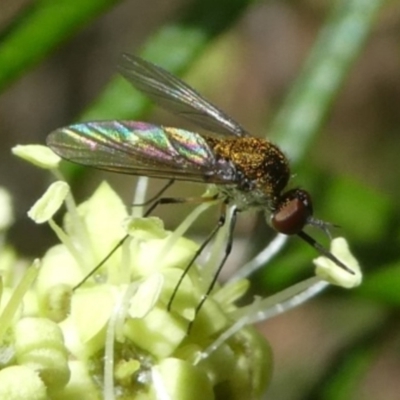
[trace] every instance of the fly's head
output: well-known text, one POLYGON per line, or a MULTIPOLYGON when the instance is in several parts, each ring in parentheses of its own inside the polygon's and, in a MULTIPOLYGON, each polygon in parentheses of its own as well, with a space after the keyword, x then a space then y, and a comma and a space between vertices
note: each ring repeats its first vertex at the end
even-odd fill
POLYGON ((312 223, 313 219, 313 210, 311 198, 308 192, 301 189, 292 189, 282 194, 279 198, 271 216, 271 223, 275 230, 286 235, 291 235, 298 234, 308 224, 312 223))
POLYGON ((271 215, 271 223, 274 229, 280 233, 291 235, 298 234, 303 230, 306 225, 311 225, 323 230, 326 235, 331 238, 329 227, 336 226, 313 217, 313 209, 311 197, 307 191, 298 188, 296 189, 292 189, 282 194, 278 199, 271 215))
POLYGON ((331 224, 318 220, 313 217, 313 209, 310 194, 302 189, 292 189, 282 194, 275 202, 271 216, 271 223, 275 230, 286 235, 297 235, 317 250, 321 254, 326 257, 344 270, 353 275, 356 273, 347 266, 334 255, 326 249, 314 239, 302 230, 307 225, 312 225, 322 229, 330 238, 329 228, 331 224))

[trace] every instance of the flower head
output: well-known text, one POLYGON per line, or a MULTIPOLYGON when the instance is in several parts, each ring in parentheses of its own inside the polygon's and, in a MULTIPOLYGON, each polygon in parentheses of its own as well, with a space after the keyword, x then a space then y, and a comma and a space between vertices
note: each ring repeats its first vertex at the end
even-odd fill
POLYGON ((51 157, 43 157, 45 150, 39 147, 18 147, 17 153, 35 164, 52 170, 59 178, 34 205, 28 214, 36 223, 49 223, 61 242, 50 248, 42 258, 35 283, 29 286, 37 305, 34 315, 17 321, 22 327, 15 330, 11 343, 21 354, 12 365, 20 365, 18 361, 29 359, 32 349, 50 354, 47 364, 36 367, 33 363, 23 363, 37 372, 45 388, 71 398, 140 399, 169 399, 260 398, 269 380, 271 364, 270 350, 264 339, 251 327, 244 327, 206 354, 202 352, 232 324, 231 313, 237 309, 233 302, 244 294, 248 286, 247 281, 241 280, 213 291, 197 315, 195 311, 207 287, 209 276, 205 277, 196 262, 173 293, 185 269, 196 255, 198 245, 182 236, 196 214, 189 218, 174 232, 166 231, 161 220, 154 217, 130 217, 120 199, 107 183, 102 183, 88 200, 76 207, 67 183, 60 179, 56 161, 51 157), (39 339, 30 339, 26 345, 18 333, 23 329, 35 330, 39 339), (68 207, 61 227, 53 220, 53 216, 64 203, 68 207), (88 275, 111 251, 112 255, 87 279, 88 275), (46 351, 44 341, 52 348, 52 352, 46 351), (168 305, 174 292, 174 300, 169 310, 168 305), (53 376, 46 371, 54 370, 53 376))
MULTIPOLYGON (((234 304, 247 290, 248 282, 240 277, 214 289, 197 313, 198 307, 217 267, 223 240, 216 240, 207 265, 201 269, 197 262, 198 245, 182 236, 190 225, 210 204, 202 204, 189 215, 174 232, 166 231, 160 219, 153 217, 144 218, 135 210, 135 217, 129 215, 121 200, 107 183, 102 183, 87 201, 76 206, 69 187, 58 170, 59 158, 43 146, 16 146, 14 153, 40 167, 51 170, 57 179, 27 213, 37 223, 48 223, 61 242, 52 247, 26 271, 16 287, 12 288, 12 278, 5 279, 0 312, 0 351, 2 363, 0 370, 0 398, 15 399, 156 399, 260 399, 271 377, 271 353, 267 342, 250 326, 255 322, 272 317, 309 299, 329 284, 321 278, 346 287, 355 286, 362 278, 349 279, 336 271, 336 266, 324 257, 315 260, 320 277, 311 278, 266 299, 256 298, 253 303, 240 308, 234 304), (67 209, 61 227, 52 218, 64 203, 67 209)), ((280 236, 243 270, 248 273, 266 262, 284 243, 280 236)), ((333 241, 331 251, 353 269, 357 269, 357 261, 350 255, 346 242, 333 241)), ((220 230, 221 239, 227 233, 220 230)))

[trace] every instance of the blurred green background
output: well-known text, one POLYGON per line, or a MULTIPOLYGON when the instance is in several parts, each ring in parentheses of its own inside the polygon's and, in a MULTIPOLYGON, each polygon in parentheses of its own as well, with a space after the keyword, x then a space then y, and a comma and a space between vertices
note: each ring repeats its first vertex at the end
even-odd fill
MULTIPOLYGON (((26 212, 51 181, 49 176, 11 156, 10 148, 16 144, 43 143, 47 134, 54 129, 78 120, 117 118, 140 119, 194 129, 185 123, 159 110, 153 111, 147 101, 114 73, 119 54, 124 51, 142 55, 181 76, 257 136, 265 136, 280 144, 293 163, 293 184, 306 188, 313 194, 316 216, 339 225, 332 233, 346 237, 364 269, 365 281, 358 290, 332 289, 300 308, 260 325, 260 329, 270 341, 275 355, 274 379, 266 399, 400 399, 400 325, 398 309, 400 302, 400 215, 397 203, 400 195, 400 47, 400 3, 395 1, 357 0, 246 1, 242 0, 152 0, 91 0, 3 0, 0 4, 0 184, 12 192, 16 210, 16 222, 9 235, 9 240, 24 257, 40 256, 55 239, 46 227, 35 225, 27 219, 26 212)), ((253 292, 265 296, 313 274, 311 262, 316 252, 293 237, 279 257, 253 279, 253 292)), ((273 233, 257 215, 251 213, 241 216, 236 230, 234 251, 223 274, 225 278, 273 238, 273 233)), ((109 180, 127 203, 131 202, 135 179, 65 165, 78 200, 85 199, 103 178, 109 180)), ((171 230, 190 209, 184 205, 157 211, 171 230)), ((182 184, 171 189, 171 195, 201 194, 204 187, 182 184)), ((205 218, 191 230, 197 241, 210 230, 210 219, 205 218)), ((154 180, 149 191, 154 194, 163 182, 154 180)), ((326 245, 328 240, 317 232, 309 232, 326 245)), ((210 218, 217 218, 216 210, 210 218)))

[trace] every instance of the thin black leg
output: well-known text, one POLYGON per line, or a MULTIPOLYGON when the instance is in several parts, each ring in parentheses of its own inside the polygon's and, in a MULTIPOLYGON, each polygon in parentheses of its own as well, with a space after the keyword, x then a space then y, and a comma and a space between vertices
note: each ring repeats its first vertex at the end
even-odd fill
POLYGON ((208 236, 198 249, 188 264, 185 268, 176 285, 174 289, 170 299, 167 306, 168 311, 170 311, 173 302, 179 288, 183 280, 188 273, 190 269, 194 262, 208 244, 215 236, 219 230, 224 224, 226 219, 226 206, 223 202, 221 214, 217 223, 217 224, 209 234, 208 236))
MULTIPOLYGON (((208 198, 203 197, 195 198, 161 198, 156 200, 145 213, 143 217, 149 217, 150 213, 154 211, 157 206, 167 204, 197 203, 201 203, 215 200, 219 196, 215 195, 215 196, 208 198)), ((86 275, 84 279, 77 284, 73 289, 74 291, 80 287, 102 267, 111 257, 123 244, 129 237, 131 235, 127 234, 123 238, 118 241, 116 245, 112 248, 102 261, 98 264, 86 275)), ((157 195, 159 195, 165 192, 165 190, 173 184, 174 180, 170 180, 159 192, 157 195)), ((142 204, 149 203, 147 202, 142 204)))
POLYGON ((165 193, 168 188, 172 186, 175 181, 175 179, 170 179, 154 196, 142 203, 134 204, 132 204, 132 207, 141 206, 146 206, 150 204, 160 197, 164 193, 165 193))
MULTIPOLYGON (((230 221, 227 240, 225 251, 224 255, 218 267, 208 288, 206 292, 203 296, 196 308, 194 318, 189 324, 188 329, 188 333, 190 333, 194 322, 196 318, 204 303, 212 291, 217 281, 219 275, 232 249, 234 228, 236 224, 237 219, 237 215, 241 210, 235 207, 232 212, 232 217, 230 221)), ((225 222, 225 213, 223 216, 225 222)))
POLYGON ((79 288, 105 264, 111 257, 123 244, 128 238, 130 234, 126 234, 111 250, 103 260, 98 264, 86 275, 84 279, 83 279, 72 289, 73 291, 79 288))
POLYGON ((202 197, 191 198, 165 197, 158 199, 152 204, 146 212, 145 211, 144 217, 148 217, 159 205, 172 204, 193 203, 202 203, 210 201, 215 200, 216 196, 215 196, 211 198, 200 198, 202 197))

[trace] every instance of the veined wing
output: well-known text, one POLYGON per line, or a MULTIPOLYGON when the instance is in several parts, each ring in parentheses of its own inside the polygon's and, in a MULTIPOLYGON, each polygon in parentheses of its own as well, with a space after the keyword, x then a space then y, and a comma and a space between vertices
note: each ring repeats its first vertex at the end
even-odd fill
POLYGON ((96 122, 81 123, 58 129, 49 134, 47 138, 47 144, 56 154, 72 162, 113 172, 161 178, 172 178, 189 181, 216 183, 233 183, 235 179, 235 169, 230 163, 223 160, 217 160, 207 141, 199 134, 176 128, 169 128, 141 122, 125 121, 100 121, 96 122))
POLYGON ((153 64, 138 57, 124 53, 121 58, 118 69, 121 74, 135 87, 161 106, 171 112, 181 116, 212 132, 219 133, 224 135, 245 136, 249 135, 241 126, 222 111, 205 99, 193 89, 185 83, 165 70, 153 64))

